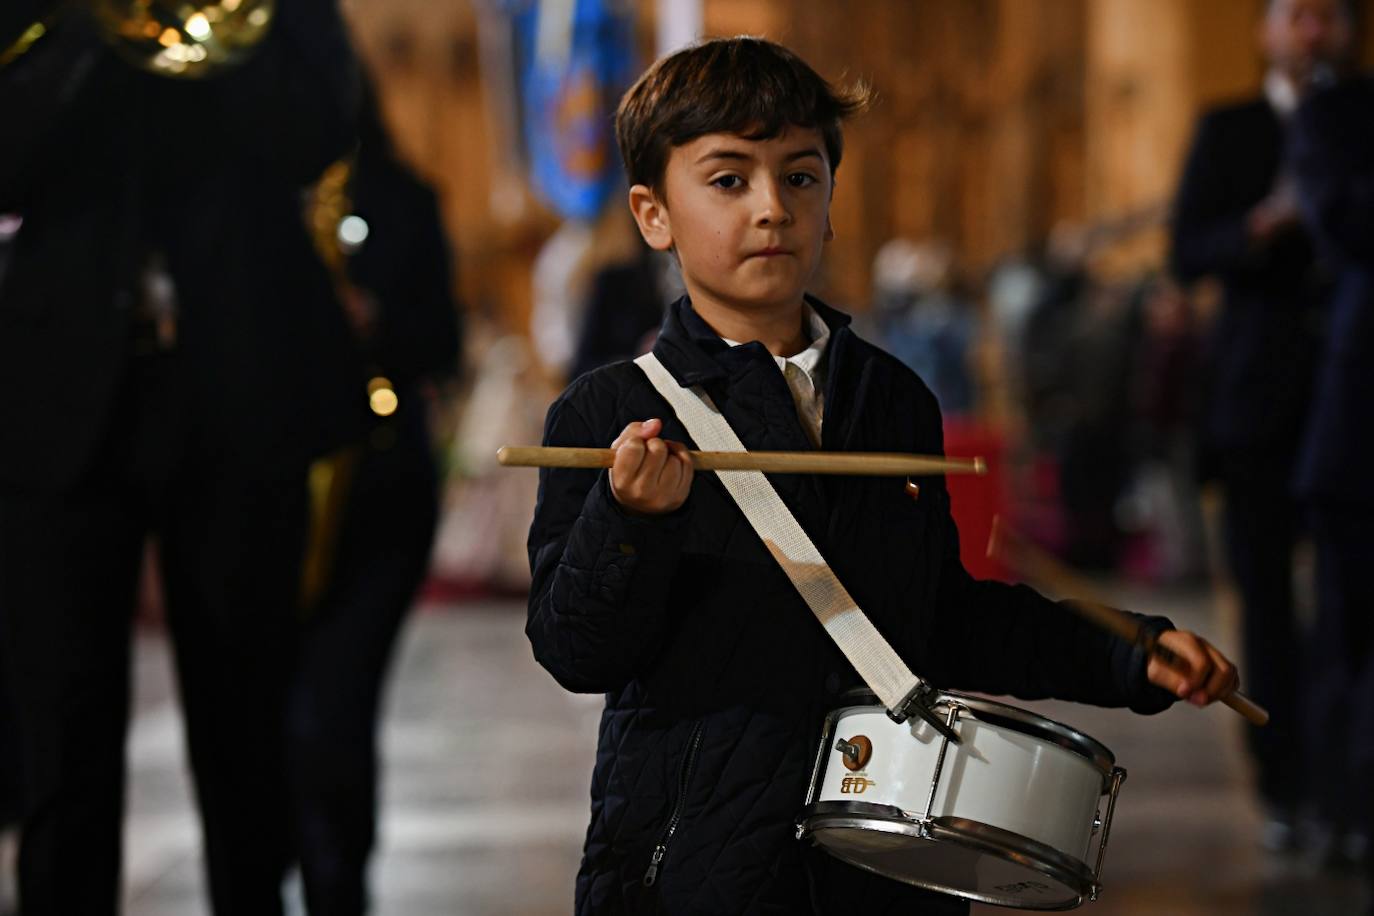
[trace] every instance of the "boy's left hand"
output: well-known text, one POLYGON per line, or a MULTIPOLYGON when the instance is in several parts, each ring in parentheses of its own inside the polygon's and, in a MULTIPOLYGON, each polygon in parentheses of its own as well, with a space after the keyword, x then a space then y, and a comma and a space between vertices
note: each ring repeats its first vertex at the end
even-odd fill
POLYGON ((1150 682, 1200 707, 1223 698, 1236 690, 1239 682, 1238 672, 1234 664, 1206 640, 1192 632, 1180 630, 1167 630, 1159 633, 1158 643, 1173 652, 1181 661, 1183 669, 1177 669, 1152 656, 1148 662, 1147 677, 1150 682))

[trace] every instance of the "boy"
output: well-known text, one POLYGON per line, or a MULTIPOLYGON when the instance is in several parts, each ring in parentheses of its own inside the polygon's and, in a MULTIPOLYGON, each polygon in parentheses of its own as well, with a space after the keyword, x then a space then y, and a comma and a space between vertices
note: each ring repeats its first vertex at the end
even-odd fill
MULTIPOLYGON (((620 362, 577 379, 549 410, 546 445, 585 445, 614 440, 612 470, 544 470, 529 544, 533 577, 527 631, 537 658, 567 690, 606 693, 592 793, 592 815, 576 892, 577 913, 967 913, 967 904, 862 872, 794 840, 794 820, 803 802, 823 717, 859 680, 713 474, 693 475, 684 430, 636 364, 620 362)), ((688 294, 670 308, 654 352, 680 385, 703 387, 749 449, 942 452, 941 421, 935 400, 917 376, 848 330, 848 318, 805 294, 831 230, 827 211, 841 150, 840 121, 864 107, 863 93, 835 91, 794 54, 765 40, 739 38, 705 42, 659 61, 627 93, 617 114, 617 134, 631 185, 629 203, 646 243, 678 257, 688 294)), ((1149 621, 1192 668, 1187 678, 1147 662, 1132 646, 1096 630, 1027 588, 972 580, 961 565, 944 480, 928 478, 913 501, 900 479, 777 475, 769 479, 856 601, 912 669, 940 688, 1063 698, 1158 712, 1175 694, 1204 705, 1235 687, 1232 665, 1201 638, 1149 621)))

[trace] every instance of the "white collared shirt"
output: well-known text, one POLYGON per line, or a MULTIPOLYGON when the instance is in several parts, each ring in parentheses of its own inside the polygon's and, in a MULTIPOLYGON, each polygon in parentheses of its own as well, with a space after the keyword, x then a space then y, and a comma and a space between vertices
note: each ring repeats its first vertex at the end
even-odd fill
MULTIPOLYGON (((830 332, 828 327, 810 305, 804 305, 804 312, 812 342, 805 350, 788 357, 773 356, 787 383, 804 429, 814 446, 820 448, 824 406, 824 375, 822 363, 830 332)), ((741 346, 741 342, 721 338, 731 347, 741 346)))
POLYGON ((1300 101, 1298 91, 1287 76, 1275 68, 1271 68, 1266 73, 1263 84, 1264 93, 1269 103, 1281 121, 1286 123, 1297 109, 1300 101))

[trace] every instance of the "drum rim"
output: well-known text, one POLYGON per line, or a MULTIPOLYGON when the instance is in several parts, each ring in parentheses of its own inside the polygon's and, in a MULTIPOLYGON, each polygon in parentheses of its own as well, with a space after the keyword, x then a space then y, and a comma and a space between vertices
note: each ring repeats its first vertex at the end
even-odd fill
MULTIPOLYGON (((1093 763, 1102 773, 1104 780, 1110 779, 1116 760, 1114 753, 1099 741, 1073 727, 1033 712, 985 698, 941 690, 937 692, 937 706, 952 701, 974 712, 977 719, 1005 726, 1026 735, 1044 739, 1093 763)), ((872 702, 848 702, 830 713, 832 720, 849 711, 859 709, 886 709, 870 689, 859 687, 845 692, 842 697, 847 700, 868 700, 872 702)))
POLYGON ((1038 904, 1007 895, 997 896, 973 890, 956 889, 933 881, 900 877, 879 870, 865 862, 839 854, 813 838, 827 853, 850 864, 888 879, 986 904, 1048 911, 1073 909, 1095 890, 1095 879, 1084 863, 1046 844, 1001 828, 964 818, 945 816, 925 820, 907 816, 896 807, 871 803, 824 801, 807 805, 800 818, 799 840, 820 829, 857 828, 909 836, 915 839, 950 842, 1003 858, 1057 882, 1075 895, 1070 901, 1038 904))

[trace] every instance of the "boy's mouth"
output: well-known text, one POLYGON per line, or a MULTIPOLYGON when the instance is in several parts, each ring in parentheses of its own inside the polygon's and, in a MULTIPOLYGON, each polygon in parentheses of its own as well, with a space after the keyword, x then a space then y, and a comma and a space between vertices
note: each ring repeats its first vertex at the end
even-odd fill
POLYGON ((790 250, 779 247, 769 247, 752 252, 748 257, 771 257, 791 254, 790 250))

